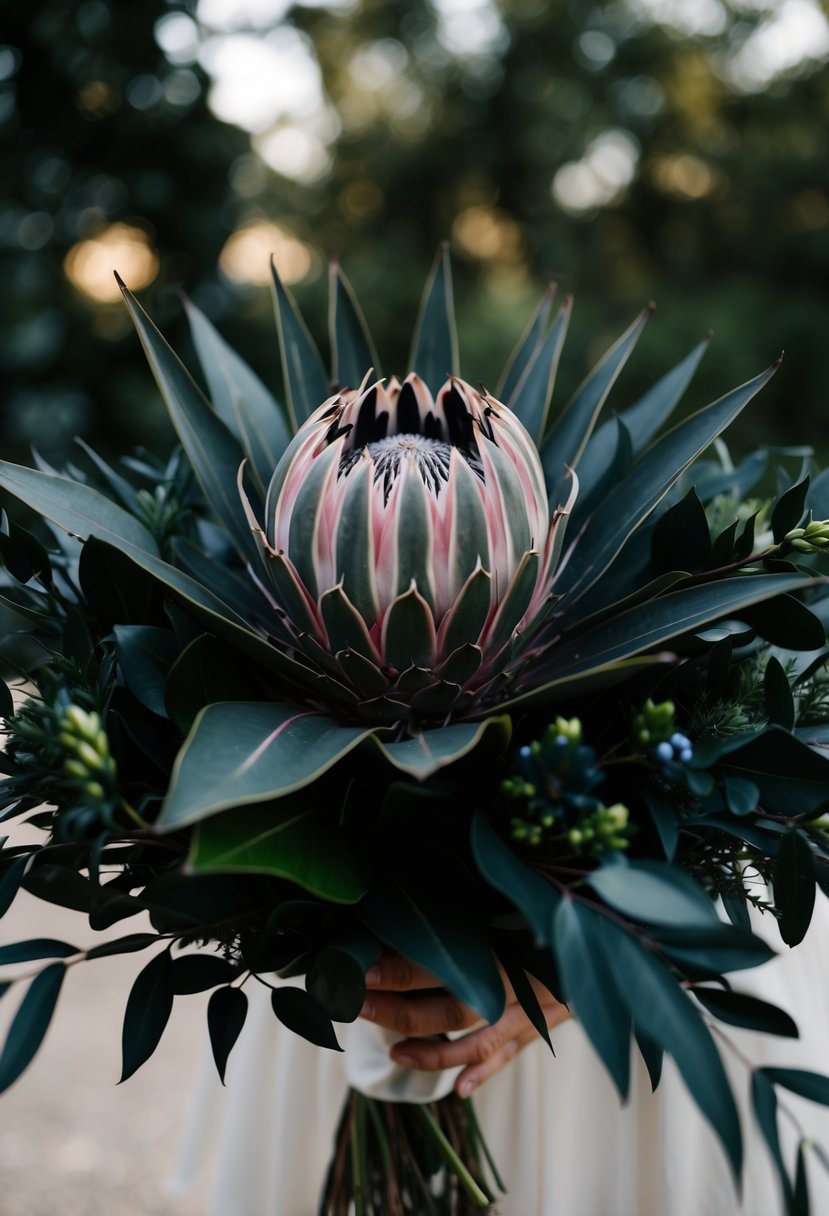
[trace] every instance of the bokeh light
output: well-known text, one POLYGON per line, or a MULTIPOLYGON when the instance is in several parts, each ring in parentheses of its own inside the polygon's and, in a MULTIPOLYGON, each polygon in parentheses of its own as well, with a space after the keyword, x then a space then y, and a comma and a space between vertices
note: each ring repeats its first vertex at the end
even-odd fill
POLYGON ((146 232, 141 228, 123 223, 114 223, 103 229, 91 238, 78 242, 69 249, 64 261, 64 270, 72 285, 96 304, 113 304, 121 299, 121 294, 113 273, 116 269, 132 291, 138 291, 152 283, 159 272, 159 259, 146 232))
POLYGON ((311 248, 277 224, 263 220, 250 223, 231 234, 220 254, 219 265, 224 275, 236 285, 266 285, 271 281, 270 262, 271 256, 282 281, 289 285, 305 279, 316 265, 316 259, 311 248))

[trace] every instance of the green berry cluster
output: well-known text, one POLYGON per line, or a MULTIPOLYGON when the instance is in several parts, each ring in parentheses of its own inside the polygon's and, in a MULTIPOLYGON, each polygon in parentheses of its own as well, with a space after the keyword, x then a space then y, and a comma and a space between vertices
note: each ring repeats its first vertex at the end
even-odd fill
POLYGON ((569 854, 597 856, 608 851, 626 848, 632 831, 627 808, 619 803, 607 808, 591 791, 604 780, 604 773, 597 767, 595 750, 584 743, 582 723, 578 718, 566 719, 559 716, 547 728, 542 737, 520 748, 516 758, 516 771, 502 782, 501 791, 509 800, 524 804, 511 818, 511 836, 516 842, 533 847, 555 843, 569 854))
POLYGON ((646 751, 655 745, 670 740, 676 729, 675 721, 676 709, 674 702, 669 700, 658 704, 648 697, 641 711, 634 716, 632 724, 632 741, 639 750, 646 751))
POLYGON ((110 752, 107 734, 102 728, 100 715, 95 712, 88 712, 76 704, 70 704, 66 709, 59 724, 60 730, 58 740, 64 750, 63 770, 70 783, 75 785, 79 793, 97 803, 115 795, 117 776, 116 764, 110 752))

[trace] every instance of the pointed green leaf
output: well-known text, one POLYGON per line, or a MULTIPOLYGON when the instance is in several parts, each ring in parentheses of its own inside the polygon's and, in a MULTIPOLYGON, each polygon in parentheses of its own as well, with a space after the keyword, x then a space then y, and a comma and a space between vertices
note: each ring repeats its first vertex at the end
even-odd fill
POLYGON ((153 1054, 162 1036, 172 1010, 174 995, 172 983, 172 963, 169 950, 164 950, 150 961, 138 975, 129 994, 122 1032, 122 1073, 119 1084, 136 1072, 153 1054))
POLYGON ((621 336, 584 380, 562 413, 555 420, 541 450, 542 462, 549 487, 557 487, 562 479, 564 466, 575 468, 588 442, 601 409, 612 387, 625 364, 654 309, 650 307, 645 309, 621 336))
POLYGON ((775 905, 780 914, 778 925, 782 940, 791 947, 798 945, 804 938, 810 924, 814 907, 816 890, 815 869, 811 849, 806 836, 798 828, 783 833, 773 873, 773 888, 775 905))
POLYGON ((255 552, 251 536, 236 489, 236 477, 244 455, 234 436, 212 410, 186 369, 133 296, 119 280, 124 298, 169 415, 208 503, 242 554, 253 556, 255 552))
POLYGON ((775 1067, 767 1067, 762 1070, 766 1077, 773 1083, 778 1084, 801 1097, 829 1107, 829 1076, 819 1074, 809 1070, 775 1067))
POLYGON ((562 304, 555 322, 528 362, 509 399, 505 401, 523 424, 536 444, 540 446, 546 428, 559 360, 566 335, 572 308, 572 297, 568 296, 562 304))
POLYGON ((721 1060, 708 1029, 687 995, 667 969, 629 933, 608 922, 605 926, 607 937, 607 956, 624 1000, 629 1006, 635 1023, 647 1035, 672 1055, 690 1094, 721 1140, 735 1175, 739 1178, 742 1162, 742 1136, 736 1104, 721 1060))
POLYGON ((548 657, 534 665, 530 674, 534 688, 510 698, 505 704, 512 705, 545 698, 553 688, 561 688, 574 678, 656 647, 686 633, 698 630, 710 622, 739 614, 743 608, 807 584, 802 575, 742 575, 713 583, 706 583, 670 593, 640 606, 633 607, 594 626, 578 636, 553 648, 548 657))
POLYGON ((60 959, 79 953, 77 948, 67 943, 54 939, 42 939, 30 939, 0 947, 0 966, 49 958, 60 959))
POLYGON ((331 384, 316 346, 291 294, 282 283, 272 261, 271 265, 274 303, 287 404, 293 432, 330 396, 331 384))
MULTIPOLYGON (((619 416, 623 422, 629 435, 634 453, 641 452, 670 416, 691 380, 708 345, 710 339, 706 338, 680 363, 654 384, 637 403, 626 410, 619 416)), ((610 418, 597 431, 589 443, 579 462, 580 495, 588 495, 603 479, 610 469, 616 447, 615 422, 610 418)))
POLYGON ((23 1072, 34 1057, 45 1035, 51 1020, 66 970, 64 964, 55 962, 49 965, 34 977, 11 1023, 0 1058, 0 1094, 8 1089, 23 1072))
POLYGON ((229 345, 202 312, 188 300, 184 302, 197 355, 206 378, 213 406, 218 415, 240 443, 256 475, 261 493, 267 488, 276 466, 290 439, 290 430, 281 408, 259 378, 229 345))
POLYGON ((448 245, 444 244, 440 249, 425 287, 418 318, 415 328, 409 363, 410 370, 416 371, 435 395, 448 376, 459 374, 457 338, 455 323, 451 273, 448 245))
POLYGON ((246 1018, 248 1006, 247 996, 238 988, 224 987, 218 989, 212 994, 208 1004, 207 1013, 208 1028, 213 1057, 221 1083, 225 1085, 225 1073, 229 1055, 239 1036, 246 1018))
POLYGON ((679 503, 668 509, 660 518, 654 530, 652 545, 652 572, 657 575, 678 570, 693 572, 704 569, 711 553, 711 539, 705 510, 692 487, 679 503))
POLYGON ((238 808, 200 823, 193 834, 189 863, 195 873, 262 873, 284 878, 327 900, 339 903, 356 903, 366 891, 365 867, 360 854, 343 832, 332 825, 322 806, 298 804, 289 798, 284 803, 238 808))
POLYGON ((607 959, 604 938, 604 918, 588 906, 571 898, 563 898, 554 913, 552 928, 555 956, 567 1001, 608 1071, 623 1100, 627 1097, 629 1082, 631 1019, 607 959))
POLYGON ((518 858, 513 850, 497 834, 484 814, 479 811, 474 816, 471 829, 471 841, 473 854, 482 877, 520 910, 533 930, 536 943, 549 943, 553 916, 560 897, 553 886, 518 858))
POLYGON ((798 1026, 786 1012, 774 1005, 750 995, 717 988, 694 987, 693 993, 703 1006, 720 1020, 728 1024, 768 1034, 794 1038, 798 1037, 798 1026))
POLYGON ((378 380, 382 374, 374 345, 363 314, 351 285, 335 258, 330 264, 329 279, 329 330, 332 355, 332 374, 334 382, 340 387, 358 388, 369 369, 373 368, 378 380))
POLYGON ((659 927, 652 931, 652 937, 658 944, 660 949, 681 967, 686 966, 697 971, 705 971, 715 976, 732 971, 754 968, 774 957, 774 952, 763 939, 742 928, 729 924, 721 923, 708 930, 696 925, 690 929, 659 927))
POLYGON ((752 1074, 752 1100, 756 1119, 768 1148, 778 1175, 788 1211, 793 1199, 793 1192, 782 1153, 777 1120, 777 1099, 773 1085, 763 1070, 757 1069, 752 1074))
POLYGON ((751 399, 773 375, 779 365, 775 364, 765 372, 680 423, 649 448, 634 465, 626 477, 610 492, 597 512, 562 573, 557 590, 562 591, 576 585, 582 594, 598 577, 603 576, 637 526, 651 513, 681 474, 729 425, 751 399))
POLYGON ((527 1017, 534 1027, 539 1035, 546 1043, 551 1051, 555 1054, 549 1032, 546 1017, 527 974, 519 963, 515 962, 507 956, 502 954, 500 960, 515 996, 527 1017))
POLYGON ((511 399, 530 362, 536 353, 546 331, 556 291, 556 284, 550 283, 503 370, 496 387, 496 398, 513 408, 511 399))
POLYGON ((157 826, 169 830, 194 823, 220 811, 282 797, 311 783, 372 733, 370 728, 345 726, 313 710, 305 710, 295 704, 274 702, 232 702, 210 705, 200 712, 177 758, 157 826))
POLYGON ((274 1012, 281 1023, 313 1044, 338 1051, 342 1050, 338 1042, 329 1016, 318 1002, 304 990, 296 987, 279 987, 271 991, 271 1003, 274 1012))
POLYGON ((780 543, 788 532, 798 526, 804 514, 806 501, 810 480, 807 475, 802 481, 788 489, 780 498, 773 509, 771 521, 772 530, 775 543, 780 543))
POLYGON ((239 975, 239 967, 228 959, 199 952, 177 955, 172 961, 171 974, 174 995, 189 995, 203 992, 229 982, 239 975))
POLYGON ((504 1010, 505 995, 495 959, 485 936, 476 924, 466 921, 456 908, 450 914, 435 904, 434 895, 413 891, 395 882, 388 893, 372 890, 360 906, 360 913, 366 925, 382 942, 431 972, 460 1000, 474 1009, 491 1024, 498 1021, 504 1010))
POLYGON ((638 1048, 647 1069, 653 1093, 657 1088, 661 1079, 664 1056, 663 1049, 639 1028, 635 1027, 634 1032, 638 1048))
POLYGON ((166 717, 165 698, 165 684, 169 670, 177 656, 179 647, 174 635, 170 630, 153 626, 141 625, 116 625, 114 629, 117 659, 128 687, 138 700, 155 714, 166 717))
POLYGON ((425 731, 399 743, 386 743, 375 736, 374 741, 386 759, 395 767, 420 780, 424 780, 440 769, 453 763, 468 755, 484 742, 495 752, 503 750, 508 743, 511 731, 511 723, 508 715, 490 717, 479 723, 454 723, 444 727, 425 731))
POLYGON ((779 660, 772 655, 767 662, 764 675, 764 699, 766 711, 769 721, 791 731, 795 723, 795 703, 788 676, 779 660))

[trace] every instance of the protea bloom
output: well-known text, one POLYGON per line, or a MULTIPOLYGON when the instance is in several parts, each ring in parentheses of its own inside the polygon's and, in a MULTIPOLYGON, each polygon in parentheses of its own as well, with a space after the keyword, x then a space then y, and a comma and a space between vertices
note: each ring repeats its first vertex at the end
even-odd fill
POLYGON ((453 376, 434 397, 420 376, 413 372, 403 380, 345 391, 322 403, 296 434, 276 469, 267 494, 263 530, 245 497, 246 509, 259 540, 274 606, 298 651, 356 692, 366 714, 399 717, 404 706, 420 714, 442 714, 472 702, 532 635, 532 625, 548 598, 576 485, 574 477, 568 503, 550 512, 538 450, 512 410, 453 376))

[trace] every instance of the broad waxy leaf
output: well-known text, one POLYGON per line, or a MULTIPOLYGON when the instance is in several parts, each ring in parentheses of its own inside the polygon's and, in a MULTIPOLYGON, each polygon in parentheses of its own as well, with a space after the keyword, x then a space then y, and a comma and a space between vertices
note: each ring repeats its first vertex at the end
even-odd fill
POLYGON ((708 930, 698 926, 691 928, 656 928, 651 935, 658 944, 661 950, 680 966, 686 965, 696 970, 707 970, 712 975, 756 967, 774 957, 774 952, 764 940, 747 930, 730 924, 721 923, 708 930))
POLYGON ((789 816, 815 814, 829 803, 829 758, 816 752, 800 739, 777 726, 772 726, 747 742, 731 749, 717 762, 717 771, 748 779, 759 788, 763 808, 770 813, 789 816))
POLYGON ((795 723, 795 704, 788 677, 782 665, 776 657, 772 656, 767 662, 764 677, 764 700, 769 721, 791 732, 795 723))
POLYGON ((383 741, 375 734, 372 740, 387 760, 396 768, 420 780, 424 780, 437 771, 472 753, 478 747, 486 743, 492 748, 502 752, 510 741, 511 723, 509 716, 487 717, 483 722, 458 722, 439 729, 424 731, 410 739, 392 743, 383 741))
POLYGON ((690 1094, 721 1140, 735 1175, 739 1178, 742 1162, 742 1136, 737 1108, 724 1068, 709 1031, 688 997, 665 967, 629 933, 609 923, 605 928, 609 938, 607 956, 624 1000, 628 1004, 635 1023, 647 1035, 672 1055, 690 1094))
POLYGON ((426 896, 395 883, 386 894, 375 889, 368 894, 360 907, 361 918, 379 940, 431 972, 460 1000, 474 1009, 490 1023, 496 1022, 504 1012, 505 996, 495 959, 484 934, 474 923, 464 921, 455 909, 451 913, 435 905, 433 896, 426 896))
POLYGON ((432 392, 436 393, 448 376, 459 374, 458 350, 448 246, 444 244, 439 251, 425 288, 413 337, 409 367, 421 377, 432 392))
POLYGON ((711 546, 709 528, 704 508, 692 488, 681 501, 667 511, 659 520, 654 531, 652 547, 652 569, 658 574, 680 569, 693 572, 704 568, 710 553, 711 546))
POLYGON ((236 489, 236 476, 243 457, 243 452, 233 435, 212 410, 188 372, 134 297, 119 280, 125 301, 173 424, 208 503, 233 540, 240 552, 255 557, 255 549, 236 489))
POLYGON ((631 1017, 607 957, 604 932, 606 918, 585 904, 571 898, 563 898, 553 916, 553 945, 560 975, 567 999, 612 1078, 622 1098, 626 1098, 629 1086, 631 1017))
POLYGON ((199 711, 210 703, 249 699, 254 690, 249 679, 240 667, 238 657, 206 633, 192 641, 180 654, 169 671, 164 690, 164 703, 166 711, 183 733, 189 731, 199 711))
POLYGON ((274 470, 290 439, 290 430, 280 407, 259 378, 222 337, 204 314, 190 300, 185 300, 185 306, 197 355, 205 375, 214 409, 239 442, 254 471, 262 494, 269 483, 274 470))
POLYGON ((282 283, 271 262, 274 304, 288 410, 294 432, 330 395, 330 381, 316 346, 289 291, 282 283))
POLYGON ((230 813, 216 816, 199 824, 193 836, 189 864, 196 873, 263 873, 285 878, 328 900, 345 903, 356 903, 366 891, 366 872, 361 855, 344 834, 333 825, 323 807, 298 807, 294 799, 285 803, 236 808, 230 813))
POLYGON ((210 705, 199 713, 176 761, 167 795, 156 826, 167 831, 200 821, 220 811, 282 797, 311 783, 372 733, 371 728, 345 726, 320 713, 286 702, 228 702, 210 705))
POLYGON ((806 477, 802 481, 788 489, 777 502, 772 512, 771 525, 775 543, 780 543, 788 532, 797 527, 803 517, 810 479, 806 477))
POLYGON ((31 982, 10 1026, 0 1058, 0 1094, 8 1089, 27 1067, 37 1052, 48 1028, 61 988, 66 969, 62 963, 56 962, 51 964, 38 973, 31 982))
POLYGON ((122 1072, 119 1084, 129 1078, 152 1056, 162 1036, 172 1010, 174 995, 172 979, 172 961, 168 950, 164 950, 147 963, 136 979, 129 995, 125 1015, 122 1034, 122 1072))
POLYGON ((483 812, 477 812, 472 820, 471 839, 473 854, 481 874, 488 883, 505 896, 520 910, 531 927, 538 943, 549 943, 553 915, 560 898, 554 887, 519 859, 511 848, 498 836, 483 812))
POLYGON ((225 1076, 228 1058, 244 1025, 248 1007, 248 1000, 246 994, 238 988, 224 987, 217 989, 210 997, 207 1010, 207 1020, 212 1052, 221 1083, 225 1085, 225 1076))

